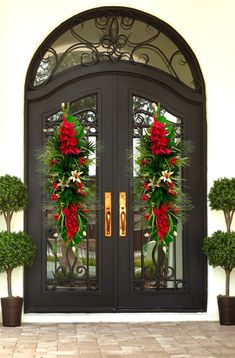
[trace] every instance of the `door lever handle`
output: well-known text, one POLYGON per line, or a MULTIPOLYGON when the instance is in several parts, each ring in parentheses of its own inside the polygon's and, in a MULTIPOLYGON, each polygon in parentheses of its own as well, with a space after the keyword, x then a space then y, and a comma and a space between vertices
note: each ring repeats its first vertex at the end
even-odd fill
POLYGON ((105 237, 111 237, 112 235, 112 193, 110 192, 105 192, 105 200, 104 217, 104 231, 105 237))
POLYGON ((122 237, 126 237, 127 233, 126 226, 126 192, 119 192, 119 236, 122 237))
MULTIPOLYGON (((107 236, 110 235, 111 231, 111 215, 110 211, 108 211, 106 213, 106 228, 107 236)), ((111 209, 109 208, 107 208, 107 210, 111 209)))
MULTIPOLYGON (((126 215, 125 211, 122 211, 121 214, 121 229, 120 227, 121 231, 121 234, 124 235, 125 235, 126 231, 126 215)), ((123 207, 122 210, 124 209, 123 207)))

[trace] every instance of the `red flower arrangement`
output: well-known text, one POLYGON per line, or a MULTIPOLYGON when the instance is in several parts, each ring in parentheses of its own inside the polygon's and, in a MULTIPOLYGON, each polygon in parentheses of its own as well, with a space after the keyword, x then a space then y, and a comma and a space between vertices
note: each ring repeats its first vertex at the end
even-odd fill
POLYGON ((184 196, 181 190, 180 179, 181 167, 187 163, 186 148, 185 143, 176 139, 176 136, 173 124, 166 119, 163 115, 160 115, 160 105, 159 105, 154 117, 153 123, 146 133, 141 139, 137 149, 139 153, 136 162, 139 166, 138 177, 140 177, 136 195, 140 197, 143 210, 143 216, 145 220, 146 232, 146 237, 157 241, 162 246, 167 246, 175 237, 177 230, 177 226, 186 203, 184 196))
POLYGON ((69 105, 67 108, 63 108, 62 122, 49 139, 44 152, 41 157, 45 164, 49 183, 50 211, 54 212, 52 216, 54 220, 54 226, 59 236, 71 246, 78 244, 83 238, 86 229, 88 218, 88 212, 87 207, 92 208, 94 201, 94 185, 88 187, 87 184, 89 166, 95 159, 89 159, 90 156, 94 157, 95 146, 85 138, 84 126, 80 123, 78 119, 70 114, 69 105))
POLYGON ((76 132, 74 129, 74 123, 70 123, 67 121, 65 116, 63 116, 63 122, 60 128, 60 134, 59 138, 60 142, 60 149, 62 153, 62 154, 67 155, 72 154, 77 155, 80 153, 80 149, 77 147, 78 141, 75 136, 76 136, 76 132))
POLYGON ((77 211, 77 206, 73 203, 71 203, 68 208, 64 208, 62 209, 62 213, 63 213, 65 218, 66 234, 69 240, 72 241, 73 241, 73 237, 74 237, 78 230, 77 211))
POLYGON ((164 123, 161 123, 157 121, 156 117, 154 117, 154 122, 150 129, 150 135, 151 133, 149 140, 151 144, 151 150, 154 155, 169 155, 171 151, 171 150, 168 146, 169 141, 166 136, 167 134, 164 123))
POLYGON ((158 231, 157 229, 157 234, 159 238, 160 241, 163 241, 165 237, 169 230, 169 224, 167 216, 168 210, 168 208, 163 202, 158 209, 156 208, 153 209, 153 212, 156 217, 156 224, 158 231))

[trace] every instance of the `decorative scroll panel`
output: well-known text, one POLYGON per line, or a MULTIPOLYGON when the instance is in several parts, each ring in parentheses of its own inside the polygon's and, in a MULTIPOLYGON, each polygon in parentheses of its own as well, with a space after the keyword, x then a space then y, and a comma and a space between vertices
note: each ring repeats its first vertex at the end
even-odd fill
POLYGON ((149 25, 147 15, 146 19, 131 11, 119 11, 112 10, 108 11, 99 11, 93 14, 92 18, 87 19, 78 16, 69 22, 69 28, 52 43, 40 52, 40 61, 36 71, 36 75, 30 81, 31 88, 37 88, 47 84, 53 76, 75 66, 90 66, 102 62, 110 62, 114 64, 124 61, 140 66, 150 66, 165 72, 193 90, 200 88, 200 81, 193 76, 191 55, 183 44, 173 41, 171 36, 160 21, 156 21, 153 26, 153 20, 149 25))

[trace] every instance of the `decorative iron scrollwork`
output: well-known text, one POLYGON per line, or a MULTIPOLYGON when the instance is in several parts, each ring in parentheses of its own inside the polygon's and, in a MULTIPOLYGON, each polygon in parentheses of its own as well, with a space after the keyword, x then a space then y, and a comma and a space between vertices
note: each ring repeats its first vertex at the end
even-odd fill
POLYGON ((201 87, 199 79, 194 78, 193 73, 190 67, 191 57, 186 48, 179 48, 167 34, 163 30, 163 25, 159 22, 149 24, 146 17, 146 23, 143 16, 140 18, 136 13, 129 11, 118 11, 113 9, 109 11, 97 12, 92 19, 79 17, 74 17, 70 24, 70 29, 56 39, 48 48, 41 50, 40 57, 40 62, 35 75, 30 81, 29 85, 31 89, 38 88, 47 84, 54 75, 74 66, 90 66, 105 61, 115 64, 124 61, 141 66, 151 66, 159 69, 167 73, 175 78, 182 83, 194 90, 198 90, 201 87))
MULTIPOLYGON (((97 235, 96 230, 96 219, 93 218, 94 223, 87 227, 86 238, 73 249, 65 244, 52 229, 47 230, 47 275, 46 286, 47 290, 67 289, 72 290, 78 289, 97 290, 99 289, 99 285, 96 262, 96 239, 97 235)), ((90 138, 98 136, 98 121, 96 101, 96 95, 84 97, 71 103, 71 113, 81 122, 85 125, 86 136, 90 138)), ((43 130, 45 138, 50 137, 59 125, 60 125, 63 112, 59 111, 47 117, 43 130)), ((48 211, 46 215, 51 215, 48 211)), ((91 183, 93 179, 91 177, 91 183)))
MULTIPOLYGON (((137 96, 133 96, 133 138, 139 138, 143 135, 145 130, 150 127, 153 122, 154 113, 152 105, 153 103, 149 100, 137 96)), ((174 126, 177 138, 182 138, 183 134, 183 120, 174 116, 169 113, 163 108, 161 108, 160 113, 165 115, 174 126)))
MULTIPOLYGON (((71 110, 74 116, 78 118, 80 122, 85 125, 85 132, 86 136, 91 137, 97 137, 98 125, 98 119, 96 107, 96 100, 95 96, 89 96, 80 99, 72 103, 71 104, 71 110)), ((47 117, 45 125, 42 132, 46 133, 46 137, 51 136, 60 123, 63 112, 59 111, 47 117)))
MULTIPOLYGON (((170 289, 181 290, 185 288, 185 283, 182 277, 182 263, 178 257, 182 256, 177 250, 181 248, 176 248, 176 241, 170 247, 167 255, 163 250, 155 241, 149 241, 149 238, 145 237, 145 231, 143 228, 141 219, 143 216, 142 210, 138 206, 138 199, 134 209, 134 217, 139 225, 135 232, 135 245, 139 250, 135 250, 133 290, 145 291, 151 289, 161 290, 164 289, 170 289), (145 247, 149 247, 148 257, 146 259, 145 247), (141 265, 136 265, 138 261, 141 265)), ((133 96, 133 120, 132 125, 133 147, 133 153, 135 153, 135 146, 138 145, 138 138, 141 138, 146 130, 150 127, 154 119, 154 115, 153 102, 148 99, 137 96, 133 96)), ((174 126, 176 134, 176 140, 180 141, 183 136, 183 120, 174 116, 164 108, 161 108, 160 113, 164 115, 174 126)), ((137 182, 138 178, 133 179, 137 182)), ((175 241, 181 239, 177 238, 175 241)))
POLYGON ((143 260, 143 264, 141 268, 142 273, 142 277, 138 279, 134 279, 133 290, 139 290, 154 289, 158 290, 163 289, 170 289, 181 290, 185 288, 185 283, 183 279, 176 279, 176 273, 175 268, 169 265, 168 261, 168 257, 162 248, 156 243, 155 244, 152 250, 152 259, 153 265, 149 264, 145 266, 143 260))

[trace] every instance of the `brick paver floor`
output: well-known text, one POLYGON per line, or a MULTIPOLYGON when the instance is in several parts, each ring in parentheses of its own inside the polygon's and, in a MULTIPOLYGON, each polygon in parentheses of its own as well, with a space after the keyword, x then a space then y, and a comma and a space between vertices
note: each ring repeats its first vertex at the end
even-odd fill
POLYGON ((162 358, 217 357, 223 358, 226 357, 235 358, 235 326, 221 326, 216 322, 170 322, 168 323, 72 323, 50 324, 24 324, 20 327, 10 328, 0 326, 0 358, 96 358, 137 358, 142 357, 151 358, 155 357, 162 358))

